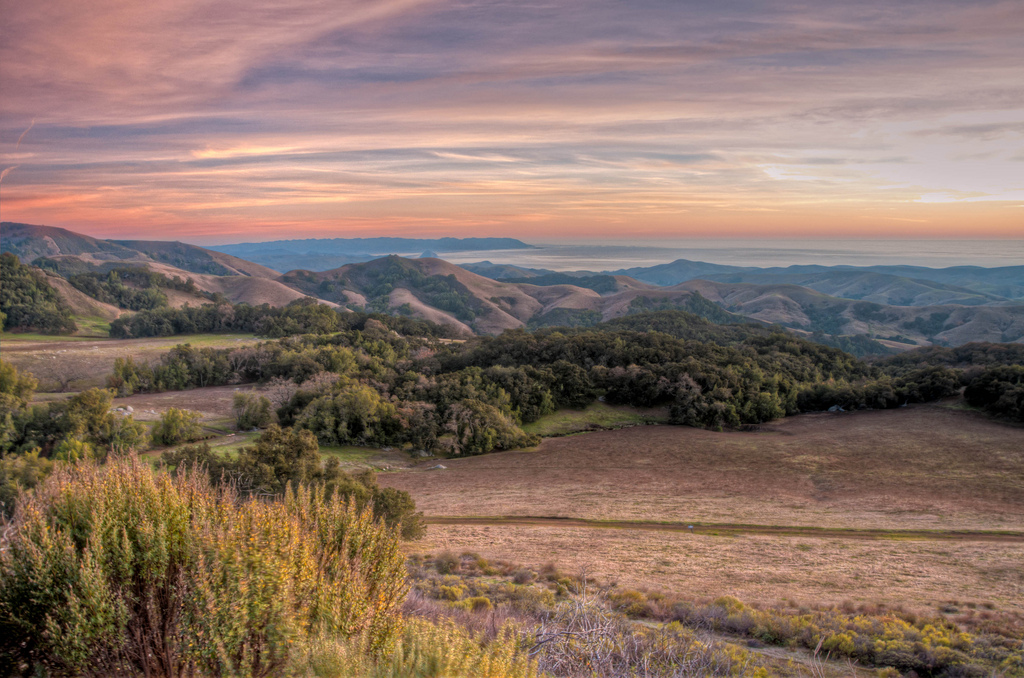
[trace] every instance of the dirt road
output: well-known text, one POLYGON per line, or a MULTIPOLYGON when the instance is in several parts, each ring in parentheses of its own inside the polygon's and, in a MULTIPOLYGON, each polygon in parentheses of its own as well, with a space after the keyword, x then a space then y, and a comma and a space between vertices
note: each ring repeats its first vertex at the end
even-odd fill
POLYGON ((725 523, 677 523, 630 521, 605 521, 552 517, 506 516, 432 516, 425 519, 428 524, 447 525, 481 525, 500 526, 505 525, 555 527, 577 527, 599 529, 621 529, 678 532, 717 536, 744 534, 875 540, 888 539, 1006 542, 1024 542, 1024 532, 1004 531, 948 530, 850 529, 760 525, 725 523))

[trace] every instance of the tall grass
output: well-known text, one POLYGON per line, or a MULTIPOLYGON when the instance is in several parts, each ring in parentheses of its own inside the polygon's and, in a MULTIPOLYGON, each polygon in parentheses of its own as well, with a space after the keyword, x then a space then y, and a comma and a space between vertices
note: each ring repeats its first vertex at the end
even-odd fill
POLYGON ((321 491, 301 488, 274 502, 243 498, 229 487, 213 487, 203 474, 158 475, 132 457, 102 466, 83 464, 62 467, 31 495, 20 499, 0 550, 0 673, 44 672, 56 675, 243 676, 279 675, 305 643, 315 638, 358 638, 363 651, 372 655, 390 654, 402 630, 399 608, 406 592, 405 569, 395 532, 339 498, 327 499, 321 491))
POLYGON ((288 675, 298 678, 533 678, 537 676, 535 664, 521 650, 518 636, 512 626, 505 626, 487 643, 452 621, 431 622, 420 619, 410 619, 391 652, 385 656, 375 658, 353 642, 332 637, 315 640, 303 648, 304 654, 297 659, 288 675))

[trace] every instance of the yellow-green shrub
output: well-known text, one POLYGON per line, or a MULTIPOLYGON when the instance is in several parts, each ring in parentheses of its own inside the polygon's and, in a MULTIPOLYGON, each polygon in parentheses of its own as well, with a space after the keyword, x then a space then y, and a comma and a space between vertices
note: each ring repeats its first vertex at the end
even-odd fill
POLYGON ((461 600, 452 605, 468 611, 476 612, 489 611, 494 609, 493 603, 486 596, 473 596, 461 600))
POLYGON ((451 622, 435 624, 422 620, 409 620, 391 655, 375 659, 368 654, 361 643, 332 637, 321 637, 305 644, 301 653, 294 658, 286 675, 296 678, 407 678, 411 676, 434 676, 448 678, 533 678, 537 675, 534 663, 520 650, 518 637, 511 626, 504 627, 497 637, 485 643, 451 622))
POLYGON ((55 674, 106 675, 122 672, 171 676, 194 670, 204 674, 266 675, 285 665, 296 643, 320 634, 362 638, 368 651, 383 652, 399 633, 398 607, 405 593, 404 566, 395 533, 341 500, 302 488, 277 502, 242 498, 229 488, 213 488, 203 475, 159 476, 133 458, 98 467, 84 463, 60 469, 16 507, 7 547, 0 554, 0 656, 13 663, 0 671, 34 665, 55 674))

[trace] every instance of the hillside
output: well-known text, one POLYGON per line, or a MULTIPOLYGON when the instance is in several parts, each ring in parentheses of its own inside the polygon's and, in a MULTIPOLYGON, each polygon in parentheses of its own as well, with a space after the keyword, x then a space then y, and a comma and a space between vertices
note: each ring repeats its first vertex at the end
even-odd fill
MULTIPOLYGON (((618 270, 608 273, 629 276, 641 281, 661 286, 673 286, 690 280, 701 279, 732 283, 779 284, 799 285, 833 296, 899 306, 923 306, 949 304, 978 305, 1006 303, 1024 299, 1024 266, 989 268, 968 266, 939 269, 911 266, 798 266, 763 268, 728 266, 680 259, 667 264, 618 270)), ((577 276, 583 272, 570 273, 577 276)))
POLYGON ((144 265, 156 262, 170 265, 177 269, 191 273, 225 276, 251 276, 271 279, 277 276, 277 272, 260 265, 219 252, 186 243, 136 240, 115 241, 98 239, 56 227, 3 222, 0 226, 0 251, 13 253, 25 263, 31 263, 40 257, 54 258, 72 256, 92 267, 99 266, 107 269, 128 264, 144 265))
POLYGON ((50 257, 58 255, 93 255, 96 260, 109 261, 129 260, 139 256, 138 252, 122 245, 109 241, 94 238, 56 227, 42 226, 8 222, 1 222, 0 227, 0 251, 13 253, 24 263, 30 263, 39 257, 50 257))
POLYGON ((839 298, 796 285, 762 285, 695 280, 675 286, 671 290, 697 292, 734 313, 766 322, 835 335, 870 335, 903 343, 923 344, 938 343, 957 345, 972 341, 1011 342, 1024 342, 1024 305, 970 306, 947 304, 928 306, 898 306, 839 298))
MULTIPOLYGON (((1024 304, 1011 296, 1024 288, 1024 267, 927 269, 919 267, 835 267, 741 268, 681 260, 664 265, 602 274, 583 272, 566 273, 484 263, 461 267, 431 256, 409 259, 391 255, 321 271, 298 269, 279 275, 269 268, 222 252, 180 243, 131 240, 111 241, 96 239, 59 228, 4 223, 2 248, 63 275, 106 273, 118 268, 142 267, 171 279, 191 280, 194 287, 166 292, 168 306, 199 305, 219 295, 229 302, 280 307, 307 296, 341 308, 395 314, 446 325, 462 335, 499 333, 510 329, 555 326, 583 327, 644 311, 685 310, 721 323, 752 321, 780 325, 850 351, 848 336, 861 343, 858 354, 932 344, 959 345, 972 341, 1024 342, 1024 304)), ((282 246, 368 249, 433 244, 439 249, 476 246, 494 239, 422 240, 386 238, 282 241, 282 246)), ((272 254, 271 242, 230 247, 234 249, 288 258, 287 250, 272 254)), ((63 297, 76 309, 90 305, 58 284, 63 297)), ((112 310, 101 308, 88 314, 110 318, 112 310)), ((324 251, 315 256, 342 258, 367 255, 339 255, 324 251)))
MULTIPOLYGON (((142 267, 171 279, 192 280, 200 293, 217 294, 234 303, 283 305, 307 295, 276 280, 279 274, 274 270, 227 254, 180 242, 129 240, 112 241, 94 238, 60 228, 3 222, 0 226, 0 246, 4 252, 11 252, 26 263, 36 261, 65 278, 76 274, 107 273, 116 269, 142 267)), ((73 308, 87 308, 94 302, 60 279, 50 277, 51 283, 73 308)), ((178 308, 186 304, 194 306, 210 301, 207 297, 170 290, 166 294, 169 306, 178 308)), ((83 315, 96 315, 109 319, 113 312, 110 304, 102 304, 83 315)))
MULTIPOLYGON (((926 305, 892 304, 838 297, 802 285, 736 283, 697 279, 672 286, 657 286, 622 275, 599 275, 579 278, 553 273, 504 281, 491 279, 438 259, 409 259, 389 257, 324 272, 291 271, 278 280, 304 293, 351 308, 403 314, 456 327, 466 333, 491 334, 522 327, 534 328, 554 325, 585 326, 643 311, 682 309, 708 317, 717 322, 735 322, 747 319, 786 326, 808 334, 868 336, 884 341, 890 347, 907 347, 937 343, 957 345, 971 341, 1015 342, 1024 340, 1024 307, 1001 299, 997 305, 979 305, 993 301, 992 297, 951 286, 916 283, 914 301, 954 299, 972 304, 946 302, 926 305)), ((892 297, 903 295, 909 287, 891 288, 894 276, 857 272, 844 272, 831 278, 815 273, 818 284, 835 286, 844 277, 843 293, 852 294, 855 288, 877 289, 890 284, 892 297)))
POLYGON ((1007 298, 954 285, 922 279, 917 279, 872 271, 834 270, 806 273, 790 273, 784 269, 777 271, 719 274, 706 276, 706 279, 729 283, 741 282, 759 284, 787 284, 803 286, 832 296, 898 306, 929 306, 950 304, 963 305, 980 305, 1008 303, 1007 298))
POLYGON ((224 276, 248 276, 271 279, 277 276, 277 272, 264 266, 223 253, 180 242, 171 242, 132 240, 130 241, 111 241, 142 253, 155 261, 165 263, 190 272, 224 276))
POLYGON ((64 278, 54 275, 45 275, 45 282, 52 287, 69 307, 75 316, 98 317, 109 322, 119 317, 122 312, 117 306, 102 302, 87 295, 75 288, 64 278))

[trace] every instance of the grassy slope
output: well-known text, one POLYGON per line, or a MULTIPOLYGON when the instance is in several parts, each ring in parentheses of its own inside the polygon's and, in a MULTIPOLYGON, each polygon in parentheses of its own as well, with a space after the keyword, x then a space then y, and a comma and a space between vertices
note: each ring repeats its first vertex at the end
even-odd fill
POLYGON ((635 408, 610 406, 604 403, 597 402, 582 410, 565 409, 542 417, 537 421, 524 425, 523 428, 527 433, 544 437, 553 437, 606 429, 614 429, 651 423, 664 422, 667 418, 666 413, 659 410, 639 410, 635 408))
POLYGON ((560 516, 607 520, 685 521, 855 528, 1024 530, 1024 446, 1024 429, 992 421, 980 414, 931 406, 920 406, 895 410, 834 415, 803 415, 774 422, 756 433, 721 433, 674 426, 648 426, 544 440, 536 450, 507 452, 447 461, 445 473, 403 473, 388 481, 411 492, 428 516, 509 515, 560 516))

